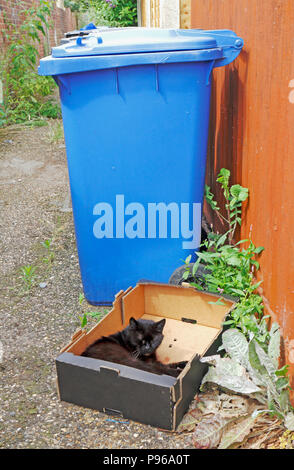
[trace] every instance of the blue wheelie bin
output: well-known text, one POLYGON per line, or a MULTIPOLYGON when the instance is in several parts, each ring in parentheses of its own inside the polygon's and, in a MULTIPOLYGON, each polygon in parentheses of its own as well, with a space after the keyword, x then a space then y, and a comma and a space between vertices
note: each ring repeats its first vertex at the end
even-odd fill
POLYGON ((239 55, 244 41, 230 30, 177 30, 134 28, 121 29, 95 30, 52 49, 52 54, 40 60, 39 75, 52 75, 59 86, 78 254, 85 297, 93 305, 108 305, 112 303, 117 292, 134 285, 142 278, 166 283, 173 272, 189 254, 193 255, 199 246, 201 233, 201 215, 204 189, 212 68, 227 65, 239 55))

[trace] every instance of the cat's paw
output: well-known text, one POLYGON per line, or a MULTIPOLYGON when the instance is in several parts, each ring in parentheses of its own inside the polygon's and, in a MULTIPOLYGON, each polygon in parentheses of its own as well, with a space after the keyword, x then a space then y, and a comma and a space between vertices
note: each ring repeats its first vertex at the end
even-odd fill
POLYGON ((177 363, 177 368, 182 369, 185 367, 188 362, 189 361, 182 361, 177 363))

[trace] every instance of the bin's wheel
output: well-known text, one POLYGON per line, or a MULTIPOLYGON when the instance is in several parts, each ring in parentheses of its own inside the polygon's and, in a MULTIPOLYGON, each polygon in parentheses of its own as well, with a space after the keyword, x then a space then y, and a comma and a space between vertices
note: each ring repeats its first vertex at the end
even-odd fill
MULTIPOLYGON (((187 282, 192 281, 193 281, 194 277, 192 275, 192 270, 194 263, 190 263, 187 265, 183 265, 176 269, 172 274, 169 279, 169 284, 177 285, 181 285, 183 281, 187 282), (190 275, 184 281, 183 277, 183 274, 186 270, 188 265, 190 273, 190 275)), ((204 275, 208 273, 208 271, 203 264, 199 264, 195 277, 196 277, 198 282, 202 283, 204 280, 204 275)))

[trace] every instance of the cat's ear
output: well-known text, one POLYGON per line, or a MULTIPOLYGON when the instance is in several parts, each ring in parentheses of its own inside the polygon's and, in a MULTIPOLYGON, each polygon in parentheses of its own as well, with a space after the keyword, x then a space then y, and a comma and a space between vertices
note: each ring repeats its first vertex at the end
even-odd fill
POLYGON ((130 328, 135 330, 136 328, 137 330, 138 325, 137 321, 132 317, 131 317, 129 322, 130 328))
POLYGON ((163 319, 161 320, 157 322, 156 321, 155 327, 155 331, 159 333, 162 333, 162 331, 165 325, 166 321, 166 319, 163 319))

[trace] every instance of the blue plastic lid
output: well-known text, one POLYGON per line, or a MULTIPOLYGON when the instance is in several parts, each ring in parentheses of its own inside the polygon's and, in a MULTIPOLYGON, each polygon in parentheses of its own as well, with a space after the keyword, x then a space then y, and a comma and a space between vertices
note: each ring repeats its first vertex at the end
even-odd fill
POLYGON ((57 58, 66 57, 115 54, 172 51, 209 49, 217 47, 217 42, 213 35, 202 34, 202 30, 177 30, 153 28, 127 28, 123 30, 116 30, 102 31, 96 30, 94 35, 90 33, 87 37, 79 37, 65 44, 52 48, 52 57, 57 58))
POLYGON ((211 61, 214 68, 229 64, 238 56, 243 46, 243 40, 230 30, 176 30, 152 28, 131 27, 129 28, 99 28, 90 30, 89 35, 76 37, 57 47, 52 48, 52 54, 40 60, 38 71, 39 75, 48 75, 57 76, 64 74, 138 65, 153 64, 162 64, 182 62, 211 61))
POLYGON ((91 22, 85 26, 81 28, 80 27, 80 31, 89 30, 97 29, 97 28, 94 23, 91 22))

